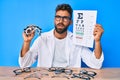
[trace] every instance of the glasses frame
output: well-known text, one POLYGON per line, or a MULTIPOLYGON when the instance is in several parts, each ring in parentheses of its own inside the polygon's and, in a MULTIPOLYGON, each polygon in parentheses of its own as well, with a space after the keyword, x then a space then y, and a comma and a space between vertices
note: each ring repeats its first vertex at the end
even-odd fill
POLYGON ((62 16, 56 15, 55 18, 56 21, 60 21, 62 19, 63 22, 67 22, 71 20, 71 17, 67 16, 62 16))
POLYGON ((68 69, 66 69, 62 67, 52 67, 48 69, 49 72, 53 72, 52 71, 56 74, 59 74, 64 73, 68 75, 71 75, 73 71, 74 70, 68 69))
POLYGON ((27 73, 31 72, 31 68, 29 67, 25 67, 27 68, 13 70, 13 73, 14 71, 15 75, 19 75, 23 73, 27 73))
POLYGON ((97 73, 93 71, 91 71, 81 70, 80 73, 76 73, 72 74, 72 77, 70 78, 78 78, 88 80, 90 80, 92 77, 93 79, 96 74, 97 76, 97 73))

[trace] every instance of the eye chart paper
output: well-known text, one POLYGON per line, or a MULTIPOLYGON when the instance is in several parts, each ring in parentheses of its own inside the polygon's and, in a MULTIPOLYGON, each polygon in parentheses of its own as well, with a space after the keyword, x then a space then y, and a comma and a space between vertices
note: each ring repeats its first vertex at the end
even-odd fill
POLYGON ((74 16, 73 23, 73 42, 77 45, 79 45, 87 47, 91 47, 92 49, 94 40, 93 32, 96 22, 97 11, 93 10, 74 10, 73 13, 73 18, 74 16))

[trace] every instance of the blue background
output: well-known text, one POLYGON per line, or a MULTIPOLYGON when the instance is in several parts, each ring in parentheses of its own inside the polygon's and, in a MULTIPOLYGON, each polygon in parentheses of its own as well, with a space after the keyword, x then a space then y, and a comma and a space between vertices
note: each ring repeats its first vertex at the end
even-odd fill
MULTIPOLYGON (((97 19, 97 23, 102 24, 102 25, 104 29, 104 33, 101 40, 104 53, 105 61, 104 59, 103 67, 120 67, 120 46, 119 48, 120 42, 120 37, 119 33, 120 28, 119 23, 120 25, 120 15, 119 0, 0 0, 0 66, 19 66, 18 61, 19 52, 20 52, 22 45, 23 41, 22 34, 23 30, 26 26, 30 24, 34 24, 39 26, 42 28, 42 32, 48 31, 54 27, 54 21, 55 9, 57 5, 58 4, 65 3, 69 3, 75 11, 76 10, 97 10, 98 12, 97 19)), ((70 26, 70 30, 72 31, 72 26, 70 26)))

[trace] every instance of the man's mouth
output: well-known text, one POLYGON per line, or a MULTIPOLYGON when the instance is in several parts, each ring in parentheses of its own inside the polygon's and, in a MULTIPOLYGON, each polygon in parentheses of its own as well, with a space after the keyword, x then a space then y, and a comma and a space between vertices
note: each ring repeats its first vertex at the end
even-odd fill
POLYGON ((64 25, 63 24, 59 24, 58 23, 57 28, 64 28, 64 25))

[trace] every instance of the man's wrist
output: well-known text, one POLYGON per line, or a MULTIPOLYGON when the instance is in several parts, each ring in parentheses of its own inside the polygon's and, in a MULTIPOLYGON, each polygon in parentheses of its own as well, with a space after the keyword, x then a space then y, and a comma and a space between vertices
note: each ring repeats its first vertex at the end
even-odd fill
POLYGON ((24 41, 24 44, 30 44, 31 41, 24 41))
POLYGON ((29 46, 31 41, 24 41, 23 45, 24 43, 24 46, 29 46))
POLYGON ((98 40, 94 42, 97 44, 100 43, 100 40, 98 40))

